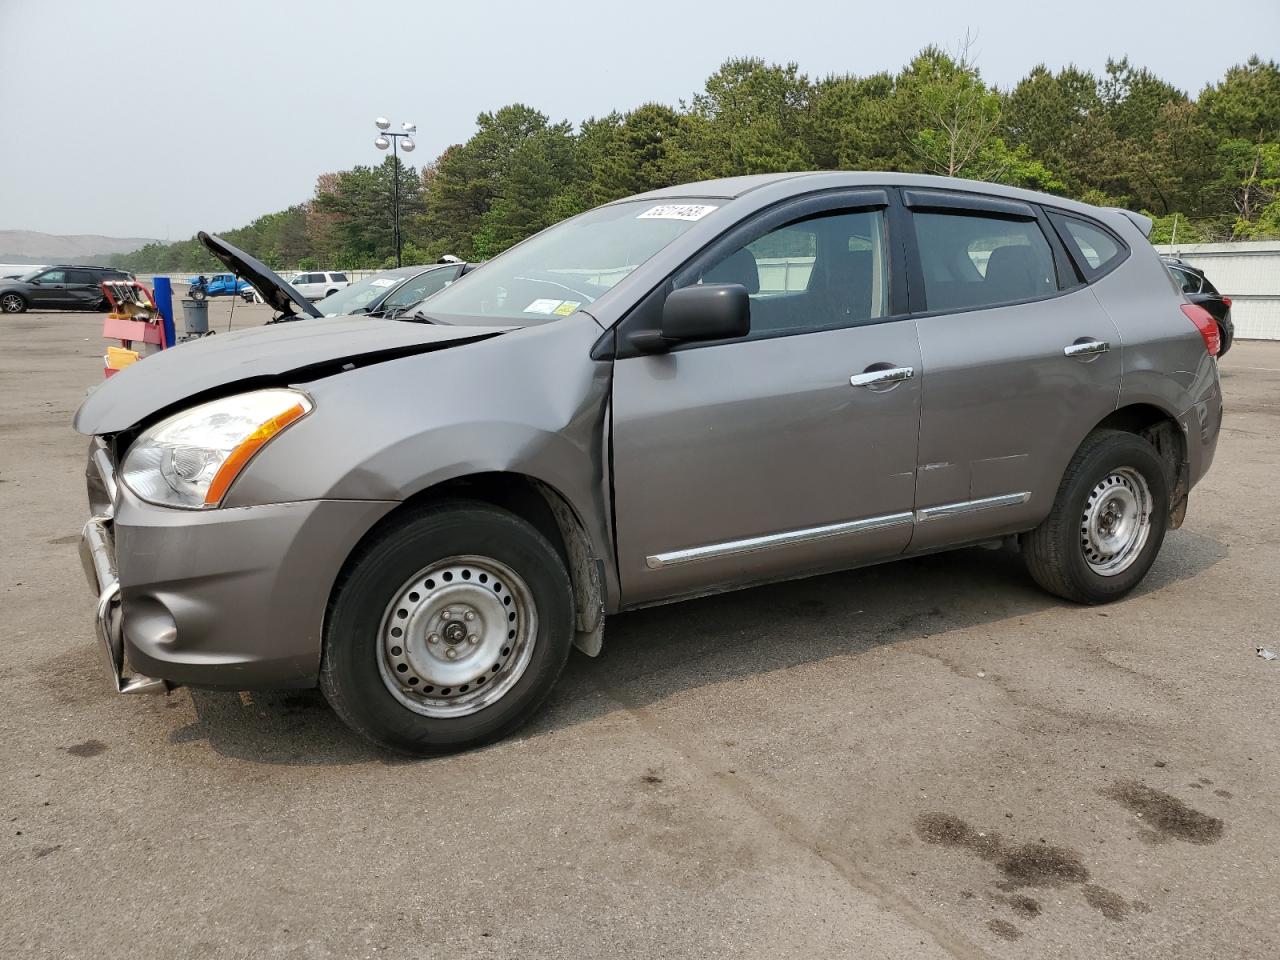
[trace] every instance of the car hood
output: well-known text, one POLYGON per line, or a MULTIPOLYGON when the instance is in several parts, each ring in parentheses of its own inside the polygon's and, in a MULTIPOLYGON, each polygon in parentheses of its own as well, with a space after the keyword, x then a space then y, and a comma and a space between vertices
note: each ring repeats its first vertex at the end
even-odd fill
POLYGON ((117 433, 175 409, 233 389, 305 382, 358 366, 464 345, 518 328, 509 326, 451 326, 347 316, 296 323, 273 324, 233 333, 208 336, 176 346, 127 367, 94 388, 75 414, 74 429, 86 435, 117 433))
POLYGON ((203 245, 236 276, 249 282, 259 293, 267 304, 286 316, 304 315, 311 317, 320 317, 321 313, 297 290, 260 261, 216 236, 201 231, 196 235, 203 245))

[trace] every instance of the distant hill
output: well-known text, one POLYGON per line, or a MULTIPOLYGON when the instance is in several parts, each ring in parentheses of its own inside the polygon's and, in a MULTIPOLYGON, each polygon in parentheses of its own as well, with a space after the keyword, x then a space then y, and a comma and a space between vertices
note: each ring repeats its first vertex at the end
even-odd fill
POLYGON ((54 235, 32 231, 18 230, 0 230, 0 261, 8 263, 41 263, 72 262, 104 257, 111 254, 129 253, 156 241, 148 238, 125 238, 96 235, 54 235))

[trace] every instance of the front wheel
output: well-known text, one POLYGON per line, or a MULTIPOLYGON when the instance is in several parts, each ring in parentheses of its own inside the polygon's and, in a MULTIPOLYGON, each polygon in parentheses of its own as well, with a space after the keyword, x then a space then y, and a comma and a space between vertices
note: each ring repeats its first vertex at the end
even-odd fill
POLYGON ((1169 518, 1168 480, 1164 464, 1151 443, 1132 433, 1102 429, 1089 435, 1069 463, 1047 520, 1022 538, 1024 560, 1033 579, 1048 592, 1079 603, 1096 604, 1118 600, 1137 586, 1147 574, 1162 544, 1169 518))
POLYGON ((0 297, 0 311, 7 313, 23 313, 27 308, 27 303, 23 297, 16 293, 7 293, 0 297))
POLYGON ((533 526, 515 516, 484 504, 454 500, 422 510, 383 532, 355 555, 335 590, 327 620, 319 685, 332 707, 348 725, 374 742, 406 753, 421 754, 467 749, 499 738, 523 725, 546 698, 562 670, 572 644, 574 608, 569 578, 559 554, 533 526))
POLYGON ((207 291, 201 287, 192 287, 189 291, 189 298, 196 301, 203 301, 207 299, 207 291))

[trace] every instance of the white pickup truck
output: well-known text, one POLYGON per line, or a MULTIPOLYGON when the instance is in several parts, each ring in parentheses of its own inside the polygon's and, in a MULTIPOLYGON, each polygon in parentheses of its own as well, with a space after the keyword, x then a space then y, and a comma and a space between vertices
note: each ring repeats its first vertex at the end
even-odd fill
POLYGON ((323 272, 316 271, 296 274, 289 283, 302 294, 308 300, 319 300, 349 285, 348 279, 345 273, 339 272, 323 272))

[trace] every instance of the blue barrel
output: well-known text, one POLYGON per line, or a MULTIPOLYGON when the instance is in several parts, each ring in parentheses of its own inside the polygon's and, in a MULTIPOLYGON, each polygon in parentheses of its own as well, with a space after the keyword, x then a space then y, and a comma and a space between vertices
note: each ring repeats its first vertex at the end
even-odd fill
POLYGON ((153 291, 156 304, 161 315, 164 328, 165 346, 173 346, 176 341, 171 280, 166 276, 155 276, 153 280, 153 291))

